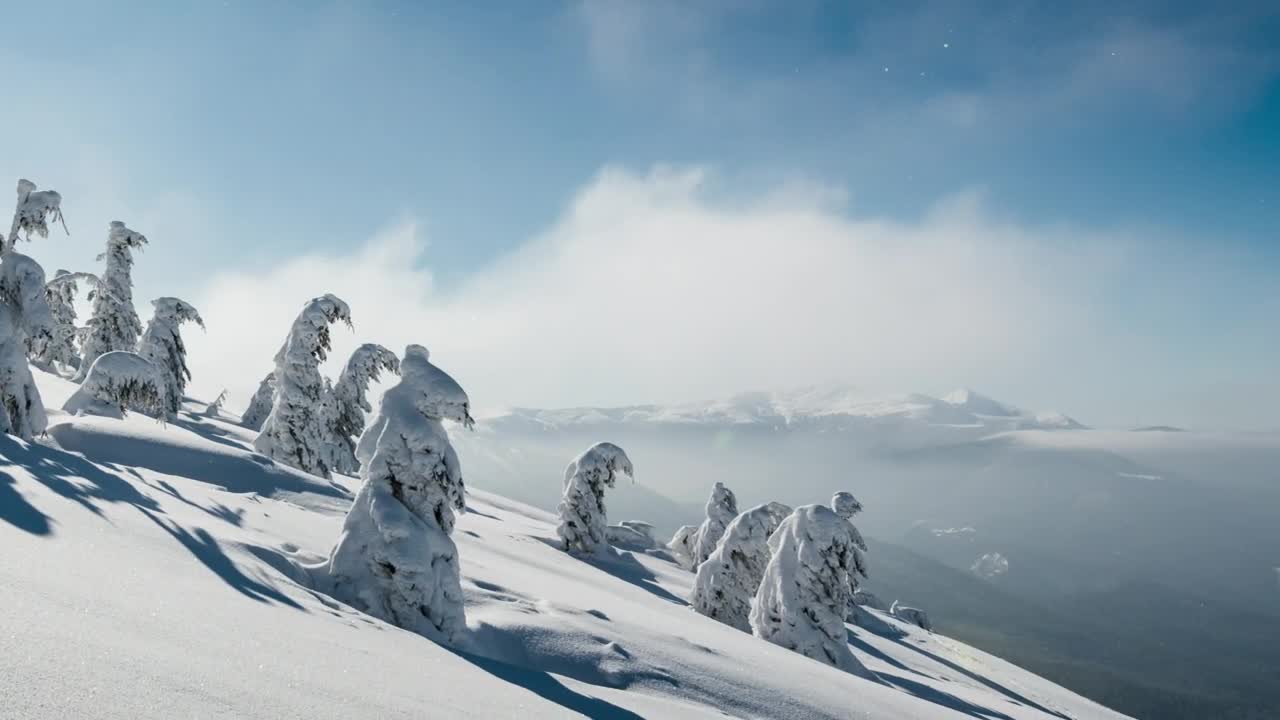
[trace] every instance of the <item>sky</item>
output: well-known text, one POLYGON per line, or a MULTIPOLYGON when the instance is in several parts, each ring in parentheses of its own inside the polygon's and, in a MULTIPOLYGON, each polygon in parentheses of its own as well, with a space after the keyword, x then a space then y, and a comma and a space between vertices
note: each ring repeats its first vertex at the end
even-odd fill
POLYGON ((675 402, 824 383, 848 384, 872 393, 941 392, 963 385, 1028 408, 1061 411, 1094 425, 1172 424, 1205 429, 1280 429, 1280 338, 1280 11, 1274 3, 776 2, 771 1, 498 3, 97 3, 69 1, 0 47, 10 104, 0 116, 0 174, 61 191, 70 232, 24 247, 47 269, 93 270, 110 220, 120 218, 152 240, 135 265, 136 300, 145 323, 149 298, 173 294, 196 304, 209 328, 188 332, 196 395, 229 388, 233 407, 245 403, 305 299, 330 291, 350 302, 355 327, 338 331, 331 374, 357 342, 424 343, 483 408, 675 402))

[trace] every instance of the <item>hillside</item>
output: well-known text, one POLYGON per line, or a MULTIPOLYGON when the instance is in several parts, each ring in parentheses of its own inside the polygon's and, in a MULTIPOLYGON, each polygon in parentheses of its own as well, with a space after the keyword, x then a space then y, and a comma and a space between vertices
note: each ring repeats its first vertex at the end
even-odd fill
POLYGON ((842 388, 812 388, 795 393, 747 395, 711 403, 605 409, 518 410, 488 419, 457 441, 469 453, 474 481, 548 508, 546 490, 529 486, 528 477, 554 478, 562 456, 605 436, 646 458, 639 483, 684 512, 650 515, 631 505, 632 489, 611 502, 614 513, 649 518, 667 532, 699 518, 709 483, 720 480, 734 489, 744 507, 770 499, 795 504, 839 490, 852 490, 867 506, 858 524, 883 550, 872 557, 872 583, 891 575, 894 597, 931 607, 941 630, 1032 668, 1058 682, 1133 715, 1164 718, 1257 718, 1280 714, 1280 680, 1271 669, 1280 666, 1280 600, 1275 569, 1280 563, 1280 533, 1274 517, 1280 502, 1280 438, 1273 434, 1097 430, 1073 421, 1047 422, 1059 413, 1030 413, 966 390, 938 398, 916 395, 876 400, 842 388), (999 555, 1001 572, 982 581, 970 570, 984 558, 999 555), (1199 663, 1199 648, 1212 648, 1215 663, 1199 663), (1079 613, 1099 601, 1107 612, 1079 613), (1170 641, 1174 627, 1185 642, 1170 641))
MULTIPOLYGON (((451 650, 377 621, 310 589, 298 568, 325 555, 336 537, 353 488, 350 478, 332 484, 276 465, 246 449, 251 436, 232 422, 186 414, 166 426, 136 414, 122 420, 53 414, 48 438, 32 446, 9 437, 0 439, 0 543, 0 582, 6 590, 6 612, 0 616, 0 691, 6 715, 27 718, 102 717, 423 717, 633 717, 1026 718, 1116 718, 1122 716, 961 642, 886 619, 907 634, 892 640, 850 627, 853 649, 880 678, 880 683, 858 679, 708 620, 685 606, 692 576, 660 556, 622 552, 592 563, 559 551, 547 513, 474 489, 457 531, 470 626, 462 646, 451 650)), ((54 377, 39 377, 47 406, 58 407, 72 388, 54 377)))

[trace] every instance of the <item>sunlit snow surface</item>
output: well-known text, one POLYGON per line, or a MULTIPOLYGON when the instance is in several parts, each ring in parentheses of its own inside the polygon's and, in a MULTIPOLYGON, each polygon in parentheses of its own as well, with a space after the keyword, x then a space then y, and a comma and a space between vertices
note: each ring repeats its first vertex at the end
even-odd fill
MULTIPOLYGON (((50 412, 49 438, 30 446, 9 437, 0 438, 0 582, 5 602, 0 617, 0 716, 22 718, 248 718, 594 717, 949 718, 1109 718, 1121 716, 973 648, 878 615, 907 634, 896 641, 850 627, 852 650, 882 682, 863 680, 784 650, 695 613, 685 603, 694 575, 660 557, 622 553, 589 562, 558 550, 551 515, 474 489, 456 531, 467 598, 468 630, 460 647, 450 649, 374 620, 305 587, 295 566, 319 561, 338 535, 355 481, 340 476, 332 483, 275 465, 249 450, 253 434, 237 427, 229 415, 215 421, 185 413, 166 426, 135 413, 123 420, 50 412)), ((75 387, 42 373, 38 378, 48 408, 60 407, 75 387)), ((528 477, 554 497, 562 477, 528 477)))

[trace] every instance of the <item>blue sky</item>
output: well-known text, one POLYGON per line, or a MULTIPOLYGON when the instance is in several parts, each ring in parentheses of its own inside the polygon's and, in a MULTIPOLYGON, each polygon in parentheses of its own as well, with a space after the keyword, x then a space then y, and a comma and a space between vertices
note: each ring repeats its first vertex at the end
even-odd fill
MULTIPOLYGON (((1280 237, 1280 12, 1262 3, 1210 8, 1162 3, 653 3, 61 3, 58 18, 38 21, 0 50, 10 74, 0 169, 62 191, 72 235, 32 250, 47 267, 91 265, 107 221, 118 216, 153 237, 137 276, 140 295, 199 293, 215 275, 267 267, 311 254, 353 252, 379 230, 413 221, 426 247, 412 258, 439 288, 463 287, 558 224, 604 167, 646 174, 655 166, 711 168, 716 179, 702 194, 718 207, 752 204, 780 187, 821 188, 841 215, 914 224, 956 194, 977 194, 989 222, 1026 229, 1025 240, 1071 256, 1076 230, 1090 249, 1122 234, 1129 261, 1088 291, 1106 307, 1090 319, 1118 349, 1134 343, 1132 374, 1148 375, 1137 362, 1162 364, 1155 377, 1109 382, 1146 388, 1119 399, 1111 389, 1082 394, 1072 383, 1097 387, 1106 362, 1080 357, 1081 378, 1047 367, 1043 376, 995 362, 971 382, 1118 424, 1140 419, 1256 426, 1266 420, 1247 408, 1250 398, 1280 399, 1270 373, 1280 359, 1274 328, 1280 237)), ((564 392, 531 401, 645 401, 613 393, 564 392)), ((919 377, 891 377, 904 390, 946 390, 923 368, 919 377)), ((740 380, 768 384, 779 378, 767 373, 740 380)))

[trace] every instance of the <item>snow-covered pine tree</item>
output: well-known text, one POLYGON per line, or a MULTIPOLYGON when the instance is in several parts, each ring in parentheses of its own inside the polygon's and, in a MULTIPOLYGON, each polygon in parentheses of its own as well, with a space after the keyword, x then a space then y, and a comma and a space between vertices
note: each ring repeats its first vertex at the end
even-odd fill
POLYGON ((851 593, 857 593, 861 584, 861 580, 867 578, 867 570, 866 557, 867 546, 858 529, 852 524, 851 517, 864 509, 862 505, 850 492, 841 491, 834 494, 831 500, 831 509, 849 524, 851 537, 854 545, 853 554, 853 569, 849 575, 851 593))
POLYGON ((166 383, 159 368, 136 353, 124 351, 112 351, 98 356, 88 370, 85 379, 61 409, 71 414, 81 413, 122 419, 130 408, 154 417, 163 418, 168 406, 166 383))
POLYGON ((716 482, 705 507, 706 516, 698 530, 692 556, 692 569, 696 570, 710 555, 723 535, 728 525, 738 514, 735 494, 720 482, 716 482))
POLYGON ((75 301, 79 293, 79 282, 85 281, 92 285, 99 283, 97 277, 91 273, 75 272, 59 269, 45 287, 46 302, 49 306, 53 323, 52 340, 36 351, 32 362, 51 370, 60 365, 65 368, 79 368, 80 357, 76 347, 77 334, 75 301))
POLYGON ((693 558, 699 526, 683 525, 675 532, 666 546, 676 557, 680 564, 689 569, 695 569, 693 558))
POLYGON ((82 382, 94 360, 103 353, 114 351, 135 351, 142 326, 133 304, 131 272, 133 264, 132 249, 141 249, 147 242, 146 236, 127 228, 122 221, 111 221, 105 251, 96 258, 105 261, 105 269, 96 288, 91 293, 92 311, 81 346, 82 363, 74 379, 82 382))
POLYGON ((227 390, 223 389, 215 398, 212 402, 208 403, 202 414, 205 417, 215 418, 219 417, 222 408, 227 396, 227 390))
POLYGON ((336 453, 334 470, 347 474, 355 474, 359 469, 359 462, 355 456, 356 442, 365 429, 365 413, 372 409, 367 398, 369 384, 379 379, 381 372, 399 373, 399 361, 395 354, 383 346, 373 343, 360 345, 351 355, 332 391, 335 404, 331 430, 336 453))
POLYGON ((18 182, 15 212, 9 236, 0 243, 0 409, 0 431, 29 440, 46 429, 47 419, 41 398, 30 372, 28 358, 32 349, 52 340, 54 323, 44 291, 45 279, 43 269, 33 259, 13 251, 21 232, 25 230, 28 240, 32 233, 47 237, 47 221, 61 218, 60 195, 53 191, 37 191, 35 184, 23 179, 18 182))
POLYGON ((695 611, 748 633, 752 632, 749 618, 751 606, 770 558, 768 539, 791 511, 790 507, 774 502, 755 506, 735 517, 726 528, 722 538, 708 558, 698 567, 691 599, 691 603, 695 611))
POLYGON ((465 508, 465 489, 458 460, 441 421, 448 419, 472 427, 468 396, 450 376, 430 363, 427 348, 411 344, 405 351, 400 382, 384 394, 377 415, 359 442, 362 486, 344 522, 343 531, 324 568, 336 597, 359 609, 401 627, 438 641, 452 642, 465 627, 457 548, 450 537, 457 513, 465 508))
POLYGON ((61 221, 65 232, 66 226, 62 216, 60 194, 53 190, 39 191, 35 183, 25 179, 19 179, 17 186, 17 201, 9 235, 3 242, 3 252, 7 253, 15 248, 20 236, 20 231, 25 231, 28 242, 33 234, 48 238, 48 221, 61 221))
POLYGON ((850 651, 845 626, 847 608, 851 594, 850 574, 856 569, 855 544, 850 523, 826 506, 809 505, 799 507, 787 517, 769 539, 770 559, 750 613, 750 625, 755 636, 862 677, 873 677, 850 651))
POLYGON ((272 370, 261 381, 248 406, 242 417, 241 426, 254 430, 260 430, 263 424, 270 413, 274 402, 275 392, 275 374, 272 370))
POLYGON ((204 322, 195 308, 180 299, 172 297, 161 297, 152 301, 154 311, 140 342, 137 353, 155 365, 166 386, 167 412, 174 415, 179 411, 187 382, 192 377, 185 360, 186 350, 180 332, 180 325, 184 322, 193 322, 204 329, 204 322))
POLYGON ((588 554, 595 554, 607 549, 607 518, 603 496, 605 487, 614 487, 618 473, 634 478, 633 466, 623 449, 611 443, 601 442, 589 448, 571 462, 566 469, 563 496, 558 508, 559 521, 557 532, 566 550, 573 550, 588 554))
POLYGON ((308 301, 292 325, 289 335, 275 357, 274 383, 275 393, 273 405, 254 444, 257 451, 282 463, 325 478, 331 477, 333 454, 326 407, 326 384, 318 368, 331 348, 330 325, 340 320, 350 326, 350 312, 346 303, 330 293, 308 301))

